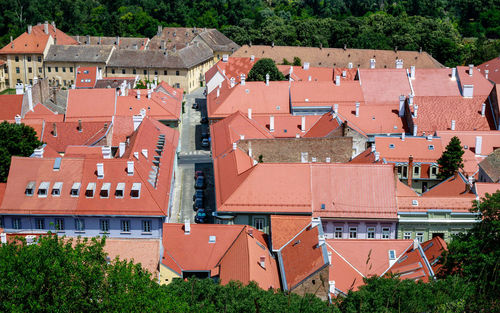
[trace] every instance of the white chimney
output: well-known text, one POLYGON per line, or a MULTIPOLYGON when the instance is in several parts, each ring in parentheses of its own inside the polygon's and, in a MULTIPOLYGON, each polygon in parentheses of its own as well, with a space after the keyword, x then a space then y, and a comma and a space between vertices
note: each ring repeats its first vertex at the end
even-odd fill
POLYGON ((256 56, 252 55, 250 57, 251 62, 254 62, 255 61, 255 57, 256 56))
POLYGON ((24 85, 21 83, 17 83, 15 87, 16 89, 16 95, 24 94, 24 85))
POLYGON ((270 116, 270 131, 273 132, 274 132, 275 128, 274 130, 274 116, 270 116))
POLYGON ((140 100, 141 93, 140 90, 137 90, 137 99, 140 100))
POLYGON ((101 151, 102 149, 102 154, 104 159, 110 159, 112 157, 111 148, 110 146, 102 146, 101 151))
POLYGON ((332 252, 330 251, 328 251, 328 257, 329 263, 331 266, 332 262, 332 252))
POLYGON ((269 82, 270 76, 268 72, 266 75, 266 86, 269 86, 269 82))
POLYGON ((304 70, 308 70, 310 65, 310 63, 308 62, 304 62, 303 68, 304 70))
POLYGON ((475 154, 477 155, 481 155, 482 151, 482 136, 476 136, 475 149, 475 154))
POLYGON ((405 101, 405 97, 404 95, 400 95, 399 100, 399 116, 402 117, 404 116, 405 110, 405 105, 404 107, 405 101))
POLYGON ((48 21, 45 21, 44 26, 44 30, 45 34, 49 34, 48 23, 48 21))
POLYGON ((413 99, 414 101, 414 96, 411 92, 408 97, 409 101, 409 105, 412 106, 414 104, 413 99))
POLYGON ((260 256, 259 263, 261 267, 265 269, 265 259, 266 259, 265 255, 261 255, 263 256, 260 256))
POLYGON ((32 32, 32 25, 28 25, 27 30, 28 34, 31 34, 32 32))
POLYGON ((228 62, 228 55, 226 54, 224 54, 222 60, 224 62, 228 62))
POLYGON ((370 69, 374 69, 376 65, 376 60, 374 59, 370 59, 370 69))
POLYGON ((374 142, 371 147, 371 151, 373 154, 376 150, 376 145, 374 142))
POLYGON ((397 59, 396 62, 396 68, 398 69, 402 69, 403 67, 403 60, 399 59, 397 59))
POLYGON ((469 64, 469 76, 472 77, 473 75, 473 69, 474 65, 473 64, 469 64))
POLYGON ((335 285, 335 281, 329 281, 329 293, 334 294, 336 293, 335 285))
POLYGON ((334 104, 334 110, 335 114, 338 114, 338 107, 339 105, 338 104, 334 104))
POLYGON ((380 159, 380 152, 375 152, 374 154, 375 158, 375 162, 378 162, 380 159))
POLYGON ((474 86, 472 85, 463 85, 463 97, 466 98, 472 98, 473 96, 473 90, 474 86))
POLYGON ((151 99, 152 91, 151 89, 148 89, 147 94, 147 98, 150 99, 151 99))
POLYGON ((44 147, 42 145, 42 147, 35 149, 34 148, 33 157, 38 158, 43 158, 44 151, 44 147))
POLYGON ((427 136, 427 140, 430 141, 432 141, 433 137, 433 135, 431 134, 427 136))
POLYGON ((488 79, 489 70, 485 70, 484 72, 485 74, 485 78, 488 79))
POLYGON ((20 124, 21 122, 21 117, 18 113, 15 117, 15 122, 16 124, 20 124))
POLYGON ((241 82, 241 85, 244 86, 245 85, 245 81, 246 79, 245 74, 241 74, 240 78, 241 82))
POLYGON ((232 147, 233 150, 236 150, 237 148, 237 143, 235 142, 233 142, 232 147))
POLYGON ((355 116, 358 117, 359 117, 359 115, 360 103, 358 102, 356 102, 355 107, 355 116))
POLYGON ((416 104, 414 107, 414 118, 417 118, 418 108, 418 107, 416 104))
POLYGON ((312 77, 310 74, 308 77, 308 81, 312 81, 312 77))
POLYGON ((134 161, 127 161, 127 171, 128 175, 134 175, 134 161))
POLYGON ((318 247, 319 247, 325 244, 326 243, 325 236, 323 235, 319 235, 318 238, 318 247))
POLYGON ((252 109, 250 108, 248 108, 248 119, 252 119, 252 109))
POLYGON ((402 133, 401 136, 401 140, 404 141, 405 141, 405 133, 402 133))
POLYGON ((482 103, 481 116, 483 117, 485 116, 486 104, 487 103, 482 103))
POLYGON ((33 111, 33 105, 32 88, 30 84, 26 85, 26 95, 28 98, 28 106, 30 111, 33 111))
POLYGON ((348 69, 352 69, 353 67, 353 66, 352 62, 349 62, 348 65, 348 69))
POLYGON ((124 142, 120 142, 119 145, 119 157, 122 157, 124 155, 126 147, 126 143, 124 142))
POLYGON ((235 85, 236 84, 235 79, 236 78, 232 77, 230 79, 230 86, 232 89, 235 85))
POLYGON ((418 125, 414 124, 413 129, 413 136, 417 136, 417 126, 418 125))
POLYGON ((416 69, 415 71, 415 66, 411 66, 410 71, 410 77, 413 81, 415 79, 415 75, 416 69))
POLYGON ((0 243, 5 244, 7 243, 7 238, 6 233, 3 233, 3 231, 0 235, 0 243))
POLYGON ((456 122, 457 121, 453 120, 451 122, 451 130, 455 130, 456 122))
POLYGON ((252 144, 250 140, 248 147, 248 154, 251 158, 252 156, 252 144))
POLYGON ((189 235, 191 230, 190 227, 190 222, 189 218, 186 218, 184 222, 184 233, 185 235, 189 235))
POLYGON ((217 88, 216 93, 216 97, 217 99, 220 95, 220 90, 221 89, 217 88))
POLYGON ((97 163, 97 174, 98 178, 103 178, 104 176, 104 164, 102 163, 97 163))
POLYGON ((245 135, 240 135, 240 140, 244 140, 245 139, 245 135))
POLYGON ((456 68, 452 68, 451 77, 452 80, 456 80, 456 68))
POLYGON ((141 152, 143 156, 147 159, 148 157, 148 149, 142 149, 141 152))
POLYGON ((335 78, 335 84, 336 86, 340 86, 340 77, 338 74, 335 78))
POLYGON ((414 239, 413 242, 413 250, 414 250, 418 249, 419 245, 419 241, 416 239, 414 239))
POLYGON ((307 117, 303 116, 301 118, 301 131, 304 132, 305 132, 306 128, 306 118, 307 117))
POLYGON ((342 77, 345 78, 346 78, 347 74, 347 72, 348 71, 344 70, 342 72, 342 77))

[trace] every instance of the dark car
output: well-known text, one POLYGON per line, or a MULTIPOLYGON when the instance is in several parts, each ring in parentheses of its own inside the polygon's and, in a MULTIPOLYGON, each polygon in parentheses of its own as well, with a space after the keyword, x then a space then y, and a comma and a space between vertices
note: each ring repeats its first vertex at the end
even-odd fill
POLYGON ((200 189, 196 190, 194 195, 193 196, 193 201, 194 201, 198 198, 202 198, 203 200, 204 196, 204 191, 200 189))
POLYGON ((195 188, 198 189, 203 189, 205 186, 205 181, 204 176, 198 176, 196 179, 195 184, 195 188))
POLYGON ((194 203, 193 208, 195 211, 201 209, 203 209, 203 198, 196 198, 194 203))
POLYGON ((204 138, 203 140, 202 138, 201 146, 204 147, 208 147, 210 146, 210 142, 208 138, 204 138))
POLYGON ((208 138, 209 136, 209 131, 207 127, 202 127, 201 136, 203 138, 208 138))
POLYGON ((202 117, 200 122, 203 124, 209 123, 208 122, 208 118, 205 116, 202 117))
POLYGON ((196 216, 195 214, 195 222, 198 223, 205 223, 207 219, 207 213, 204 209, 200 209, 197 212, 196 216))
POLYGON ((204 172, 200 170, 201 171, 195 171, 194 179, 196 180, 199 176, 204 176, 204 172))

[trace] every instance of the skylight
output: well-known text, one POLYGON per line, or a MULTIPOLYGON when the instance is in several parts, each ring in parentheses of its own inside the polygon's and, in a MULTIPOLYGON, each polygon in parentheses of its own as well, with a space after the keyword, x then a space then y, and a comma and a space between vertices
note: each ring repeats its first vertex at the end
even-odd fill
POLYGON ((434 145, 429 145, 428 148, 430 150, 434 150, 434 145))
POLYGON ((389 148, 392 149, 396 148, 395 147, 395 145, 393 144, 389 144, 389 148))
POLYGON ((389 250, 389 259, 391 260, 395 260, 396 258, 396 254, 395 250, 389 250))

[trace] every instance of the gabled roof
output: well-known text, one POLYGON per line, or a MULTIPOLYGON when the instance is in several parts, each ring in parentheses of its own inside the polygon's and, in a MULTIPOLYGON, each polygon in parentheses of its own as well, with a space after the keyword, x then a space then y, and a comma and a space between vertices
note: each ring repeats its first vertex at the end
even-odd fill
POLYGON ((55 122, 62 122, 64 119, 64 114, 60 114, 51 110, 46 106, 44 104, 38 103, 38 104, 34 105, 33 111, 29 110, 26 113, 24 117, 23 122, 27 120, 42 120, 46 122, 44 123, 55 122))
POLYGON ((217 51, 232 52, 237 50, 241 46, 239 46, 227 37, 222 33, 216 29, 209 29, 199 32, 198 37, 202 39, 212 50, 217 51))
POLYGON ((320 81, 316 82, 302 81, 292 82, 290 86, 290 98, 293 107, 307 107, 326 106, 333 107, 334 102, 340 105, 353 105, 357 102, 364 103, 364 96, 359 81, 350 81, 341 79, 340 86, 336 86, 332 81, 320 81))
POLYGON ((241 74, 248 76, 249 72, 253 66, 259 59, 255 59, 253 61, 248 57, 228 57, 227 61, 220 60, 212 67, 205 73, 205 79, 208 83, 215 75, 218 71, 222 75, 228 80, 234 78, 236 83, 240 83, 241 79, 241 74))
POLYGON ((447 97, 456 97, 461 96, 459 85, 457 80, 452 80, 451 75, 452 69, 442 68, 438 69, 415 69, 415 78, 411 80, 415 96, 424 96, 447 97))
POLYGON ((497 149, 486 157, 479 165, 483 170, 489 177, 493 182, 500 182, 500 148, 497 148, 497 149))
POLYGON ((471 192, 471 188, 468 186, 468 182, 466 178, 462 174, 458 173, 456 176, 452 176, 443 181, 437 185, 429 189, 421 195, 424 197, 447 197, 451 196, 464 197, 475 198, 475 194, 471 192))
POLYGON ((443 148, 440 138, 436 138, 406 137, 403 141, 401 137, 392 137, 376 136, 375 141, 376 151, 380 153, 380 158, 382 158, 389 162, 406 162, 407 164, 410 155, 414 157, 414 162, 435 162, 442 156, 443 148))
MULTIPOLYGON (((305 116, 293 115, 278 115, 274 117, 274 131, 269 133, 275 138, 290 138, 303 137, 310 128, 320 119, 321 115, 309 115, 305 116), (305 119, 305 130, 303 133, 301 129, 303 116, 305 119)), ((253 117, 254 120, 264 128, 270 132, 270 115, 258 115, 253 117)))
POLYGON ((272 251, 278 251, 285 245, 303 229, 311 223, 311 217, 307 216, 301 216, 279 215, 271 215, 271 229, 270 231, 271 235, 272 251))
POLYGON ((359 113, 356 117, 356 108, 354 103, 350 104, 340 105, 338 117, 342 122, 347 121, 349 126, 359 133, 365 136, 369 134, 390 134, 406 132, 406 125, 402 118, 398 116, 398 111, 394 105, 367 105, 360 102, 359 113))
POLYGON ((94 88, 95 85, 97 80, 98 72, 98 68, 96 67, 78 67, 76 70, 75 88, 94 88))
POLYGON ((97 145, 106 145, 105 138, 106 134, 110 131, 111 126, 111 121, 106 122, 58 122, 46 124, 44 134, 41 140, 45 142, 59 153, 63 153, 69 145, 86 145, 90 146, 97 145), (56 133, 54 133, 54 126, 56 129, 56 133))
POLYGON ((160 257, 160 239, 140 239, 136 238, 132 239, 114 238, 106 238, 106 243, 103 248, 112 261, 116 256, 121 260, 133 261, 135 264, 140 263, 142 267, 150 272, 156 279, 158 272, 158 264, 160 257))
POLYGON ((461 87, 464 85, 474 85, 473 94, 475 96, 488 96, 491 92, 494 87, 494 85, 482 75, 478 72, 477 68, 473 68, 472 76, 469 72, 469 66, 457 66, 457 79, 461 85, 461 87))
POLYGON ((360 69, 359 73, 364 99, 368 105, 385 105, 394 104, 396 109, 399 108, 399 99, 400 95, 408 96, 412 90, 411 90, 407 74, 406 69, 360 69))
POLYGON ((320 117, 309 129, 303 137, 307 138, 320 137, 324 137, 330 134, 334 130, 341 126, 341 122, 331 113, 326 113, 320 117))
POLYGON ((106 63, 108 60, 113 50, 113 46, 105 46, 97 45, 93 46, 89 45, 61 45, 51 45, 44 59, 45 62, 50 62, 93 63, 106 63))
POLYGON ((149 42, 149 38, 124 37, 113 37, 91 36, 82 36, 77 35, 71 37, 80 43, 81 46, 90 45, 98 45, 102 46, 106 45, 113 46, 118 49, 133 49, 144 50, 149 42), (116 43, 118 38, 118 44, 116 43))
POLYGON ((16 115, 21 114, 22 105, 23 99, 23 95, 0 95, 0 120, 14 120, 16 115))
POLYGON ((488 79, 492 81, 497 84, 500 84, 500 56, 485 62, 477 67, 480 72, 484 77, 485 75, 485 70, 489 71, 488 75, 488 79))
MULTIPOLYGON (((435 274, 423 248, 424 246, 428 249, 434 245, 434 241, 428 241, 420 245, 419 243, 416 247, 413 245, 408 248, 404 255, 399 258, 390 269, 388 272, 396 275, 401 279, 408 279, 416 281, 419 280, 425 282, 429 282, 429 277, 433 277, 435 274)), ((429 252, 429 256, 433 256, 435 261, 438 258, 443 250, 441 245, 440 247, 436 246, 429 252)), ((441 243, 437 239, 436 242, 441 243)))
POLYGON ((115 107, 115 95, 116 91, 113 89, 70 89, 68 92, 67 108, 66 113, 66 121, 76 121, 80 119, 85 120, 104 121, 108 121, 110 117, 116 114, 115 107))

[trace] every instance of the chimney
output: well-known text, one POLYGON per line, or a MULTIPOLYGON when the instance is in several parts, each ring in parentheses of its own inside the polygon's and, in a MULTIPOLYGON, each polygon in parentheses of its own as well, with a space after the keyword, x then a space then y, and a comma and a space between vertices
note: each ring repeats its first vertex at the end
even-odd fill
POLYGON ((152 89, 148 89, 147 94, 147 98, 150 99, 151 99, 152 91, 152 89))
POLYGON ((130 175, 134 175, 134 161, 127 161, 127 174, 130 175))
POLYGON ((307 117, 303 116, 301 118, 301 131, 304 132, 305 132, 306 128, 306 118, 307 117))
POLYGON ((348 65, 348 69, 352 69, 353 67, 353 66, 352 62, 349 62, 348 65))
POLYGON ((274 116, 270 116, 270 132, 274 132, 275 128, 274 130, 274 116))
POLYGON ((452 80, 456 80, 456 68, 452 68, 451 77, 452 80))
POLYGON ((44 26, 44 30, 45 34, 49 34, 48 23, 48 21, 45 21, 44 26))
POLYGON ((481 116, 483 117, 485 116, 486 104, 487 103, 482 103, 481 116))
POLYGON ((53 28, 53 31, 56 32, 56 26, 55 21, 52 21, 51 24, 53 28))
POLYGON ((414 107, 414 118, 417 118, 418 108, 418 107, 416 104, 414 107))
POLYGON ((469 69, 468 73, 471 78, 473 75, 473 70, 474 66, 473 64, 469 64, 469 69))
POLYGON ((90 35, 88 35, 86 36, 87 40, 86 38, 86 44, 89 45, 90 45, 90 35))
POLYGON ((400 95, 399 98, 399 117, 403 117, 405 112, 405 97, 404 95, 400 95))
POLYGON ((401 140, 404 141, 405 141, 405 133, 402 133, 401 136, 401 140))
POLYGON ((346 78, 347 72, 348 71, 344 70, 342 72, 342 77, 345 78, 346 78))
POLYGON ((191 228, 190 227, 190 222, 189 218, 186 218, 184 222, 184 234, 186 235, 190 235, 191 228))
POLYGON ((237 148, 237 143, 235 142, 233 142, 232 146, 233 150, 236 150, 237 148))
POLYGON ((250 61, 253 62, 255 61, 255 56, 253 55, 250 56, 250 61))
POLYGON ((53 123, 53 129, 52 133, 54 137, 57 137, 57 128, 56 123, 53 123))
POLYGON ((120 142, 119 145, 119 156, 120 158, 124 155, 126 147, 126 143, 124 142, 120 142))
POLYGON ((220 90, 221 89, 217 88, 216 93, 216 97, 217 99, 220 95, 220 90))
POLYGON ((240 82, 242 83, 240 83, 243 87, 245 84, 245 79, 246 81, 245 74, 241 74, 240 78, 240 82))
POLYGON ((158 25, 157 30, 157 36, 160 36, 162 32, 162 26, 160 25, 158 25))
POLYGON ((402 69, 403 67, 403 60, 399 59, 397 59, 396 62, 396 69, 402 69))
POLYGON ((334 104, 334 113, 337 114, 338 114, 338 104, 334 104))
POLYGON ((336 294, 335 287, 335 281, 329 281, 329 293, 334 294, 336 294))
POLYGON ((312 81, 312 77, 310 74, 308 77, 308 81, 312 81))
POLYGON ((303 68, 304 70, 308 70, 310 65, 310 63, 308 62, 304 62, 303 68))
POLYGON ((24 94, 24 85, 21 83, 17 83, 15 89, 16 87, 16 95, 24 94))
POLYGON ((161 40, 160 47, 160 49, 164 51, 165 50, 166 50, 165 40, 161 40))
POLYGON ((376 145, 374 142, 371 147, 371 151, 372 153, 376 152, 376 145))
POLYGON ((355 107, 355 116, 358 117, 359 117, 359 113, 360 103, 358 102, 356 102, 355 107))
POLYGON ((472 85, 463 85, 463 97, 466 98, 472 98, 473 96, 473 90, 474 86, 472 85))
POLYGON ((451 130, 455 130, 456 122, 457 121, 453 120, 451 122, 451 130))
POLYGON ((429 141, 432 141, 433 137, 432 133, 431 135, 430 133, 427 137, 428 142, 429 141))
POLYGON ((250 108, 248 108, 248 119, 252 119, 252 109, 250 108))
POLYGON ((370 59, 370 69, 374 69, 376 65, 376 60, 374 59, 370 59))
POLYGON ((15 117, 15 122, 16 124, 20 124, 21 122, 21 117, 18 113, 15 117))
POLYGON ((28 25, 27 30, 28 34, 31 34, 32 32, 32 25, 28 25))
POLYGON ((253 152, 252 147, 252 142, 250 141, 248 145, 248 154, 251 158, 252 156, 252 150, 253 152))
POLYGON ((415 123, 413 126, 413 136, 417 136, 417 126, 415 123))
MULTIPOLYGON (((332 262, 332 252, 330 251, 328 251, 328 257, 329 263, 331 266, 332 262)), ((331 282, 330 280, 330 286, 331 284, 332 280, 331 282)))
POLYGON ((102 154, 104 159, 108 159, 112 158, 112 151, 110 146, 102 146, 102 154))
POLYGON ((414 100, 414 96, 411 92, 408 97, 409 101, 409 105, 412 106, 414 103, 413 98, 414 100))
POLYGON ((268 72, 266 75, 266 86, 269 86, 269 82, 270 76, 268 72))
POLYGON ((32 91, 32 87, 31 85, 27 85, 26 88, 26 95, 28 98, 28 106, 30 111, 33 111, 33 102, 32 91))
POLYGON ((374 153, 375 161, 375 162, 379 162, 380 158, 380 152, 376 152, 374 153))
POLYGON ((228 55, 226 54, 224 54, 222 60, 224 62, 228 62, 228 55))
POLYGON ((40 148, 34 149, 33 156, 33 157, 38 158, 43 158, 44 151, 44 147, 42 145, 40 148))
POLYGON ((140 90, 137 90, 137 94, 136 98, 139 100, 140 100, 141 92, 140 90))
POLYGON ((408 185, 411 189, 412 188, 413 170, 413 156, 411 155, 409 156, 408 171, 408 185))
POLYGON ((488 79, 489 70, 485 70, 484 72, 485 74, 485 78, 488 79))
POLYGON ((264 255, 260 256, 260 258, 259 263, 261 267, 265 269, 265 259, 266 259, 265 255, 264 255))
POLYGON ((96 164, 97 168, 97 174, 98 178, 103 178, 104 176, 104 164, 102 163, 98 163, 96 164))
POLYGON ((416 69, 415 71, 415 66, 411 66, 410 71, 410 77, 413 81, 415 79, 415 75, 416 69))
POLYGON ((419 245, 419 241, 416 239, 414 239, 413 242, 413 250, 414 250, 418 249, 419 245))
POLYGON ((343 137, 347 137, 349 129, 348 125, 348 121, 346 120, 342 123, 341 128, 342 126, 342 135, 343 137))
POLYGON ((344 48, 343 46, 344 52, 347 48, 347 44, 344 44, 344 48))
POLYGON ((475 154, 479 156, 480 154, 481 156, 482 150, 482 136, 476 136, 475 147, 475 154))
POLYGON ((120 42, 120 37, 118 36, 117 35, 115 44, 118 46, 119 46, 120 42))
POLYGON ((234 87, 236 83, 235 82, 235 78, 233 77, 231 77, 230 82, 230 87, 233 88, 234 87))
POLYGON ((340 86, 340 77, 338 74, 335 78, 335 84, 336 86, 340 86))

